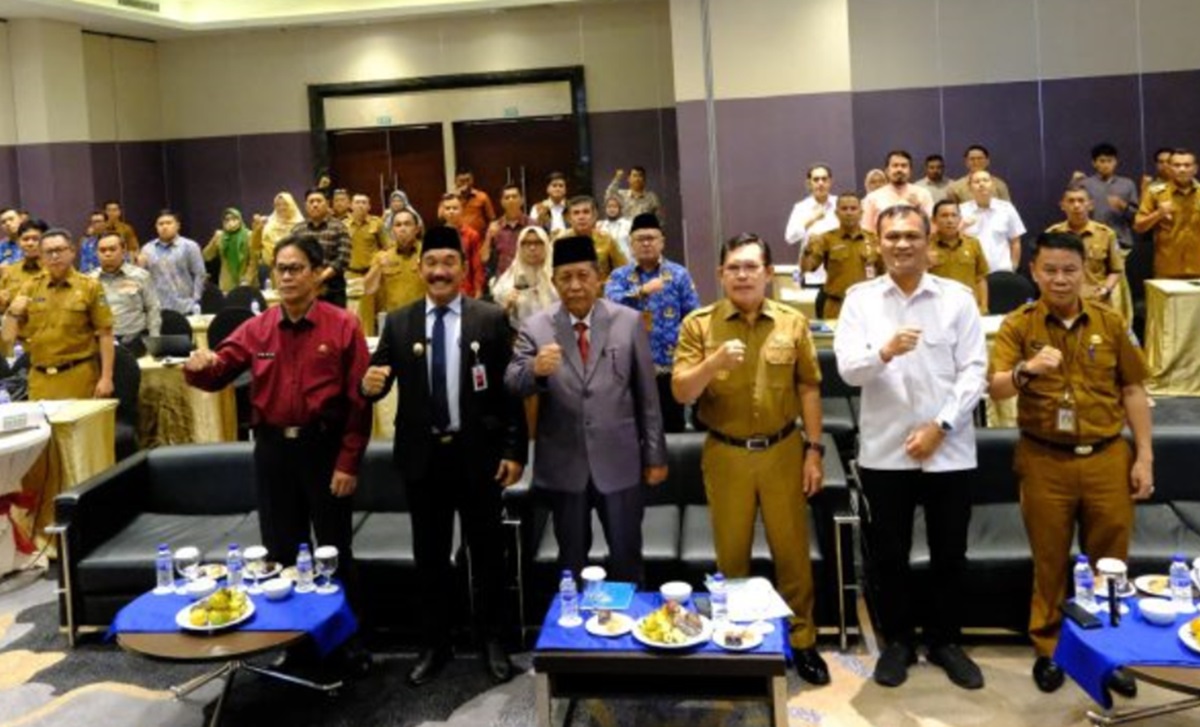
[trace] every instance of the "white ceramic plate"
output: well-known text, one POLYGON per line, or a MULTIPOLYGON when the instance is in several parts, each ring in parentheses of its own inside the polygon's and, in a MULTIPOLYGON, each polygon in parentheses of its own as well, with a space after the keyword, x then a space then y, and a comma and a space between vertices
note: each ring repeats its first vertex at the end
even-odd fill
POLYGON ((763 635, 760 631, 748 626, 746 627, 735 627, 732 629, 727 628, 720 630, 715 630, 712 637, 712 642, 721 648, 732 651, 748 651, 758 647, 763 641, 763 635), (743 642, 739 645, 730 645, 725 642, 724 637, 728 630, 739 630, 743 632, 743 642))
MULTIPOLYGON (((266 569, 259 575, 259 580, 264 582, 277 576, 283 569, 282 564, 278 562, 268 562, 264 564, 266 569)), ((252 580, 252 574, 248 567, 243 572, 245 582, 252 580)))
POLYGON ((645 617, 638 620, 632 631, 633 637, 642 644, 654 648, 672 650, 680 650, 690 648, 704 643, 710 640, 712 631, 712 622, 701 614, 702 627, 700 633, 693 637, 680 643, 670 644, 659 642, 648 638, 642 634, 642 628, 645 617))
POLYGON ((1169 582, 1168 576, 1164 575, 1143 575, 1134 579, 1134 584, 1137 589, 1149 595, 1159 597, 1170 597, 1169 582))
POLYGON ((247 610, 240 617, 229 622, 218 626, 209 625, 201 626, 195 626, 190 623, 188 616, 191 609, 199 603, 186 606, 177 613, 175 619, 178 626, 183 630, 202 633, 209 633, 234 627, 248 620, 255 612, 254 600, 247 598, 247 610))
POLYGON ((622 636, 630 632, 634 626, 634 621, 629 615, 614 612, 608 624, 601 624, 597 615, 592 616, 585 622, 585 628, 590 634, 601 637, 610 638, 622 636))
POLYGON ((1191 620, 1183 624, 1178 631, 1178 635, 1185 646, 1195 653, 1200 653, 1200 644, 1192 633, 1191 628, 1191 620))

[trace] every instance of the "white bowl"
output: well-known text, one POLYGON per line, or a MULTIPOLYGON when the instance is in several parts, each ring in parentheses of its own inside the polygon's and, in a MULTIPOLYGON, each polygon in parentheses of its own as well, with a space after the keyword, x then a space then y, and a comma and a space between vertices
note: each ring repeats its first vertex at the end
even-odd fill
POLYGON ((660 595, 667 601, 672 601, 677 603, 681 603, 689 598, 692 594, 693 590, 691 585, 682 581, 672 581, 663 584, 660 588, 660 595))
POLYGON ((269 601, 279 601, 288 597, 292 593, 293 584, 291 580, 283 578, 274 578, 261 584, 262 591, 269 601))
POLYGON ((1139 601, 1138 608, 1143 618, 1150 623, 1157 625, 1171 625, 1176 621, 1177 612, 1173 603, 1168 600, 1156 598, 1144 598, 1139 601))
POLYGON ((218 585, 215 579, 206 577, 202 577, 188 583, 185 588, 188 596, 193 600, 200 600, 214 593, 217 589, 218 585))

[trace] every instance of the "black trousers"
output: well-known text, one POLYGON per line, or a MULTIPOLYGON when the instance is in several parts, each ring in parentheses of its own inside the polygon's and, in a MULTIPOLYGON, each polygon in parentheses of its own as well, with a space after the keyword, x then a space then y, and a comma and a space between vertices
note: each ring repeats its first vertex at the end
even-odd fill
POLYGON ((597 511, 609 549, 609 558, 606 567, 608 580, 641 583, 643 576, 642 541, 642 524, 644 503, 641 484, 614 493, 606 494, 599 492, 590 480, 584 492, 574 493, 544 490, 543 495, 552 510, 554 532, 559 548, 559 567, 568 569, 578 578, 582 569, 586 566, 592 543, 592 529, 591 512, 593 508, 597 511))
POLYGON ((675 400, 671 391, 671 381, 672 375, 668 373, 661 373, 656 375, 656 380, 663 423, 664 433, 677 433, 685 431, 685 421, 684 406, 675 400))
POLYGON ((455 512, 459 514, 463 536, 470 554, 472 575, 477 592, 476 607, 478 632, 485 638, 499 637, 503 623, 504 567, 505 541, 501 516, 501 486, 494 478, 498 463, 488 459, 482 464, 481 458, 456 439, 448 443, 435 441, 431 468, 424 479, 407 483, 407 489, 413 532, 414 554, 421 593, 424 624, 430 647, 445 647, 450 645, 452 618, 455 612, 455 586, 451 564, 455 512))
POLYGON ((957 643, 961 632, 961 609, 965 607, 961 590, 971 509, 969 479, 974 470, 935 473, 912 470, 889 471, 862 469, 860 475, 869 510, 865 531, 869 554, 867 560, 876 610, 884 638, 889 642, 902 641, 913 644, 918 620, 923 621, 924 639, 930 645, 957 643), (927 539, 931 560, 929 591, 918 591, 912 581, 909 565, 915 508, 919 503, 924 509, 927 539))
POLYGON ((259 428, 256 432, 254 458, 256 471, 258 508, 263 544, 269 551, 269 558, 287 564, 294 563, 300 544, 306 543, 313 548, 313 534, 318 545, 334 545, 339 551, 338 572, 334 575, 345 585, 347 598, 358 616, 364 612, 358 607, 359 589, 352 548, 352 497, 334 497, 329 490, 342 439, 330 433, 287 440, 276 431, 259 428))

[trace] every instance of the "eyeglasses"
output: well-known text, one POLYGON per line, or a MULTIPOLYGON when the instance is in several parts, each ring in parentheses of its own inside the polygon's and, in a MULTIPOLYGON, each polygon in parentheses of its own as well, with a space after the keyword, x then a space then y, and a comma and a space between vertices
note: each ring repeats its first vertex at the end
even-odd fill
POLYGON ((70 252, 71 248, 63 246, 65 247, 46 248, 41 251, 44 257, 51 258, 55 258, 59 256, 70 252))
POLYGON ((288 275, 298 275, 310 269, 309 266, 301 264, 278 264, 274 266, 275 273, 281 276, 288 275))
POLYGON ((764 266, 758 263, 745 263, 741 264, 728 264, 723 267, 723 271, 727 274, 735 277, 744 274, 748 276, 756 275, 763 270, 764 266))
POLYGON ((650 234, 652 235, 645 235, 635 236, 631 238, 631 242, 639 244, 652 244, 659 239, 658 235, 650 234))

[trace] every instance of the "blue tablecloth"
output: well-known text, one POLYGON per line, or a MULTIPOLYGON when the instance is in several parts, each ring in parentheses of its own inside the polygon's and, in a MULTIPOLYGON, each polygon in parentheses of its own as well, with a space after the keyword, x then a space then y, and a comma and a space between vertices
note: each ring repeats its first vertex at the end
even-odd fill
MULTIPOLYGON (((255 607, 255 613, 249 620, 238 625, 235 629, 249 631, 305 631, 312 640, 319 654, 325 656, 344 642, 357 631, 357 622, 345 599, 343 588, 336 593, 327 595, 294 593, 282 601, 270 601, 263 595, 250 595, 255 607)), ((181 631, 175 621, 176 614, 191 602, 188 597, 174 594, 158 595, 151 592, 141 596, 120 610, 109 629, 108 639, 122 633, 165 633, 181 631)))
POLYGON ((1195 616, 1179 617, 1171 626, 1156 626, 1145 621, 1138 612, 1136 599, 1127 599, 1131 612, 1123 616, 1119 626, 1114 628, 1109 625, 1107 612, 1098 614, 1102 623, 1102 628, 1086 630, 1065 618, 1061 635, 1053 658, 1096 702, 1107 709, 1112 707, 1111 697, 1103 685, 1117 668, 1125 666, 1180 666, 1200 668, 1200 653, 1192 652, 1178 637, 1178 628, 1195 616))
MULTIPOLYGON (((544 620, 535 650, 596 651, 653 651, 666 654, 672 651, 665 649, 651 649, 627 634, 619 637, 603 637, 591 635, 583 625, 573 628, 563 628, 557 624, 560 614, 560 603, 557 596, 553 601, 544 620)), ((755 648, 741 653, 758 654, 783 654, 790 662, 791 650, 786 637, 788 630, 786 619, 779 619, 774 622, 776 627, 773 632, 764 636, 763 643, 755 648)), ((664 601, 658 593, 640 592, 635 595, 631 608, 623 612, 636 620, 660 607, 664 601)), ((732 653, 717 646, 710 641, 699 646, 684 650, 683 653, 732 653)))

